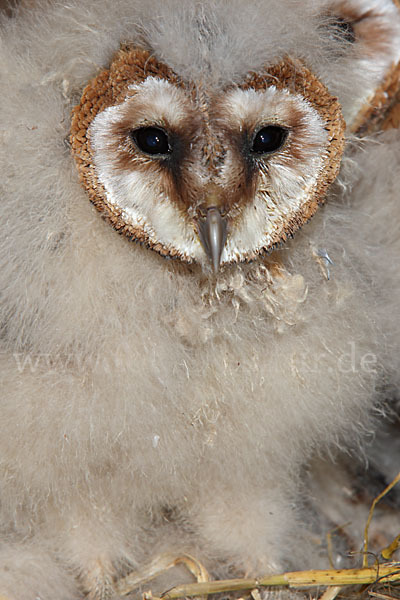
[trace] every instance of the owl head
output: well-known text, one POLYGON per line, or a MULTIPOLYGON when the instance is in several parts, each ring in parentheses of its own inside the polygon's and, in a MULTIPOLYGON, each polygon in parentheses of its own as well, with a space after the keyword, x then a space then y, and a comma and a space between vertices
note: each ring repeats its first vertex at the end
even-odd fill
MULTIPOLYGON (((72 150, 84 185, 92 202, 117 231, 166 257, 175 258, 186 263, 197 263, 216 272, 222 265, 253 260, 280 245, 310 219, 324 201, 329 187, 337 176, 344 147, 345 122, 340 102, 334 92, 351 54, 354 64, 368 61, 370 89, 359 91, 350 111, 346 104, 348 90, 343 94, 347 124, 356 131, 362 125, 361 108, 380 82, 375 72, 384 60, 390 65, 393 58, 379 35, 387 40, 390 20, 377 9, 366 14, 360 0, 350 10, 346 3, 332 2, 323 5, 318 26, 319 35, 326 38, 326 47, 334 48, 330 61, 334 79, 320 77, 317 70, 301 56, 285 53, 232 81, 223 80, 212 86, 210 55, 203 60, 203 71, 190 73, 175 68, 160 59, 150 44, 126 44, 114 56, 110 65, 89 82, 73 115, 71 134, 72 150), (361 24, 372 19, 372 25, 364 31, 361 24), (333 93, 325 83, 332 83, 333 93)), ((215 32, 198 17, 198 29, 210 54, 215 32)))

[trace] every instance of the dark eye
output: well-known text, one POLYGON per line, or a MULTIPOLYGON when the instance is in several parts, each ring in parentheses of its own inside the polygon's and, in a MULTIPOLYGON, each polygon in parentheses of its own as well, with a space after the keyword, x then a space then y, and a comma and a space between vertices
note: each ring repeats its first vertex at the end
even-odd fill
POLYGON ((155 155, 164 155, 171 152, 171 148, 169 142, 167 133, 162 129, 154 127, 144 127, 131 132, 131 136, 140 150, 148 154, 155 155))
POLYGON ((254 137, 251 148, 251 152, 260 154, 267 153, 271 153, 279 149, 283 144, 287 136, 287 130, 281 127, 272 125, 264 127, 257 132, 254 137))

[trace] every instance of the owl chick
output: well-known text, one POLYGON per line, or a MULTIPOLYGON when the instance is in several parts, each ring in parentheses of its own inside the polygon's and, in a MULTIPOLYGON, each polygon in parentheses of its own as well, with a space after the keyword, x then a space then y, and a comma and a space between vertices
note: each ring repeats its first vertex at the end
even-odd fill
POLYGON ((332 448, 358 446, 364 432, 374 426, 373 410, 385 398, 383 390, 398 385, 399 208, 398 203, 400 147, 397 131, 374 135, 396 102, 400 48, 399 8, 390 0, 313 1, 273 0, 138 1, 116 0, 69 0, 43 3, 1 18, 1 307, 2 381, 0 453, 0 592, 10 600, 76 600, 84 595, 93 600, 115 597, 118 578, 164 552, 195 554, 216 576, 256 574, 314 566, 318 560, 304 515, 301 472, 312 456, 332 448))

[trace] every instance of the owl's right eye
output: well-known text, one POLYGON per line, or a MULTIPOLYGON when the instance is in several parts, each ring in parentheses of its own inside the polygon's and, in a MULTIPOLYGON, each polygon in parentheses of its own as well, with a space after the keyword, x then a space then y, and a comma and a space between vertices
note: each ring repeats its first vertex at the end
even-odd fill
POLYGON ((256 133, 252 141, 251 152, 258 154, 268 154, 276 151, 281 148, 287 136, 287 130, 281 127, 270 125, 262 128, 256 133))
POLYGON ((167 134, 163 129, 155 127, 144 127, 133 131, 130 134, 137 147, 144 153, 152 155, 165 155, 171 153, 171 148, 167 134))

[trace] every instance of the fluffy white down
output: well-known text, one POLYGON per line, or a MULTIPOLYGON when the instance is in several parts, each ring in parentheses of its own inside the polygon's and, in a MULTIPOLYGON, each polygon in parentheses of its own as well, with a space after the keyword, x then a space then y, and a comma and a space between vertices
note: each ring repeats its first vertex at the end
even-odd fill
MULTIPOLYGON (((329 71, 330 39, 324 40, 316 24, 325 2, 253 1, 250 7, 240 0, 203 2, 204 28, 215 27, 215 43, 208 56, 202 37, 193 36, 195 2, 145 2, 100 0, 46 4, 1 24, 1 85, 0 146, 1 170, 0 270, 2 345, 2 389, 0 431, 0 498, 1 508, 0 591, 15 600, 79 598, 71 572, 84 574, 99 557, 115 565, 140 564, 161 550, 189 550, 214 567, 214 574, 226 573, 230 565, 250 572, 310 565, 312 551, 302 539, 298 493, 299 468, 315 450, 355 440, 370 424, 369 410, 379 399, 379 390, 399 377, 399 298, 400 142, 395 132, 352 149, 327 204, 295 238, 271 256, 282 264, 281 274, 270 275, 261 262, 229 268, 220 276, 216 290, 198 268, 167 261, 117 235, 90 204, 80 184, 67 142, 71 109, 87 81, 110 60, 122 40, 146 39, 159 57, 183 75, 200 76, 209 57, 216 59, 208 72, 212 86, 236 78, 290 52, 303 57, 320 76, 329 71), (179 533, 159 515, 162 508, 175 514, 179 533), (325 250, 334 263, 326 280, 325 250)), ((359 71, 347 74, 352 89, 357 90, 359 71)))

